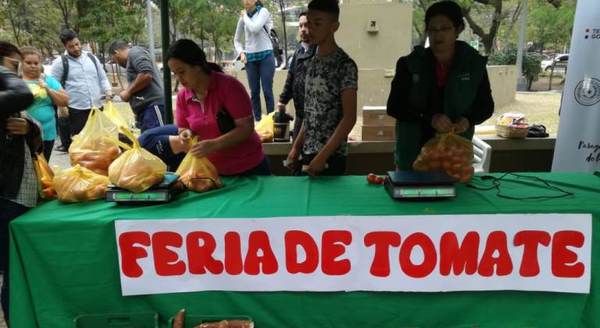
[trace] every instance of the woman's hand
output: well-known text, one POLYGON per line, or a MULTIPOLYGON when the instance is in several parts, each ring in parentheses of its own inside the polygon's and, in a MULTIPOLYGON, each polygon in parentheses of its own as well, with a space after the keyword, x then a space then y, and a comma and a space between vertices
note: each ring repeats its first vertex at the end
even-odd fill
POLYGON ((244 63, 245 64, 247 64, 247 57, 245 53, 243 52, 241 53, 240 54, 240 61, 244 63))
POLYGON ((213 153, 217 150, 217 143, 213 140, 204 140, 199 142, 192 146, 190 151, 195 157, 200 158, 205 157, 213 153))
POLYGON ((242 11, 241 9, 240 16, 241 17, 243 17, 247 13, 245 9, 243 9, 242 11))
POLYGON ((7 124, 6 125, 6 129, 9 134, 16 135, 27 135, 31 129, 30 123, 25 119, 23 118, 17 118, 11 117, 6 120, 7 124))
POLYGON ((434 129, 439 133, 446 133, 450 132, 453 128, 453 124, 451 120, 449 119, 447 115, 438 113, 438 114, 433 115, 431 124, 434 129))
POLYGON ((48 87, 45 81, 45 79, 43 75, 39 78, 38 82, 40 87, 40 88, 44 89, 48 91, 48 87))

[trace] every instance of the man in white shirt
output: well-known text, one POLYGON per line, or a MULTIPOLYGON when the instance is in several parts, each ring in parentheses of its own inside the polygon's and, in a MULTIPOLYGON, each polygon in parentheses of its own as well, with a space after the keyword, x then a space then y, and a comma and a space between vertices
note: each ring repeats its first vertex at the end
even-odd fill
MULTIPOLYGON (((68 121, 71 135, 76 135, 83 129, 92 108, 103 108, 102 95, 105 95, 107 99, 112 98, 112 89, 102 65, 98 59, 91 53, 83 51, 77 34, 73 30, 65 29, 60 33, 60 38, 65 48, 65 54, 56 59, 51 66, 50 74, 59 81, 60 81, 69 97, 68 109, 69 115, 68 121)), ((67 140, 62 146, 68 149, 71 140, 67 140)))

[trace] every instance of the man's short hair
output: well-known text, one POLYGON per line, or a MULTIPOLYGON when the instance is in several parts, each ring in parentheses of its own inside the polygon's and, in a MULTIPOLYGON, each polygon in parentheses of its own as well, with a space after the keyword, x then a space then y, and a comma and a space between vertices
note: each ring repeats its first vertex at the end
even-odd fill
POLYGON ((298 21, 301 17, 306 17, 307 15, 307 11, 304 11, 300 13, 298 17, 298 21))
POLYGON ((77 33, 69 29, 65 29, 60 33, 59 37, 64 46, 65 45, 70 41, 78 37, 77 33))
POLYGON ((115 41, 110 45, 109 50, 109 54, 112 55, 116 53, 118 51, 116 50, 121 50, 129 48, 129 44, 123 41, 115 41))
POLYGON ((338 20, 340 11, 339 5, 337 0, 313 0, 309 3, 308 8, 308 10, 312 10, 325 12, 334 16, 335 19, 338 20))

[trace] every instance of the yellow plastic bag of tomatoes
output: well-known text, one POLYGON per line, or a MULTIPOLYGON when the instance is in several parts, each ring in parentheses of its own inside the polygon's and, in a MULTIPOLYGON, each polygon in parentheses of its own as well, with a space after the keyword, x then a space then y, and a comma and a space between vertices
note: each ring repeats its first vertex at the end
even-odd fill
POLYGON ((119 187, 134 192, 142 192, 163 181, 167 168, 166 164, 159 158, 142 147, 130 131, 126 129, 121 129, 121 132, 133 143, 133 147, 124 143, 120 143, 123 148, 128 149, 108 167, 108 173, 110 182, 119 187))
MULTIPOLYGON (((204 192, 213 189, 221 188, 222 184, 216 168, 214 166, 207 158, 197 158, 190 152, 188 152, 179 166, 176 172, 179 176, 178 181, 188 189, 197 192, 204 192)), ((191 143, 192 147, 198 141, 196 136, 191 143)))
POLYGON ((37 154, 34 160, 34 167, 38 180, 38 189, 40 197, 41 198, 46 200, 56 198, 56 192, 53 186, 53 182, 54 174, 52 170, 49 166, 43 154, 37 154))
POLYGON ((262 143, 273 142, 274 134, 274 121, 273 117, 275 113, 274 111, 266 116, 262 117, 262 118, 257 124, 256 122, 255 130, 259 136, 262 143))
POLYGON ((119 156, 120 152, 118 138, 118 128, 103 112, 96 108, 93 108, 90 113, 86 124, 80 133, 73 137, 73 141, 69 148, 70 161, 73 166, 78 164, 93 171, 98 174, 107 175, 109 165, 119 156))
POLYGON ((423 146, 419 155, 413 164, 414 171, 443 171, 453 178, 460 182, 469 182, 474 173, 473 162, 473 149, 472 142, 452 132, 451 133, 439 134, 430 140, 423 146))
POLYGON ((76 164, 74 167, 60 171, 53 177, 53 185, 57 193, 58 198, 60 201, 70 203, 87 201, 104 198, 108 187, 109 182, 108 177, 96 173, 86 168, 76 164))

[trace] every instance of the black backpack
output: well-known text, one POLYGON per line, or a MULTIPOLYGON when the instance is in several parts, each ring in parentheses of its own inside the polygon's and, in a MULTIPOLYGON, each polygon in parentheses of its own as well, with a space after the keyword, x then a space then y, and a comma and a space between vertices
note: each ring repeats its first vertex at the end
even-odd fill
POLYGON ((279 58, 283 52, 279 44, 280 43, 279 38, 275 30, 270 28, 270 32, 268 31, 266 26, 263 26, 264 31, 266 32, 272 44, 273 50, 273 52, 276 58, 279 58))

